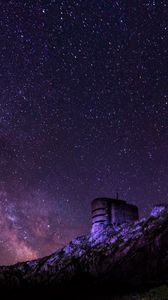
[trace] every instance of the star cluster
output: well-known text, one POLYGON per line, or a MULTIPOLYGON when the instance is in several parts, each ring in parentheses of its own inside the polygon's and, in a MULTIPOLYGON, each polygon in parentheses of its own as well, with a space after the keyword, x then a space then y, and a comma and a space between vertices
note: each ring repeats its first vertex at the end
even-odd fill
POLYGON ((154 204, 167 201, 168 195, 167 177, 168 169, 167 151, 168 147, 168 77, 167 73, 168 59, 168 1, 140 0, 133 1, 123 0, 92 0, 64 0, 30 1, 8 0, 1 4, 0 17, 1 46, 0 51, 0 206, 0 264, 11 264, 18 261, 40 257, 54 251, 76 236, 88 232, 90 228, 90 203, 93 198, 100 196, 115 197, 117 189, 120 197, 139 206, 141 216, 145 216, 154 204))

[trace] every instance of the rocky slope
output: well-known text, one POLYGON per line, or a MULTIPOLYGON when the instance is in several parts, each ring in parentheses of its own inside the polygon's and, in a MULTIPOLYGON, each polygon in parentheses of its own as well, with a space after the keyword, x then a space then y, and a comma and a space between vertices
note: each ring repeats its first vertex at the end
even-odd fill
POLYGON ((78 287, 83 294, 91 291, 95 294, 112 295, 120 293, 121 289, 128 292, 134 289, 137 290, 142 288, 155 286, 167 283, 168 277, 168 207, 163 208, 165 209, 160 208, 153 210, 149 218, 141 220, 132 224, 124 224, 120 227, 114 228, 110 226, 105 227, 96 233, 89 234, 75 239, 62 249, 51 255, 40 259, 17 264, 13 266, 5 267, 0 267, 0 287, 5 289, 30 288, 36 287, 42 289, 47 289, 64 292, 76 291, 78 287))

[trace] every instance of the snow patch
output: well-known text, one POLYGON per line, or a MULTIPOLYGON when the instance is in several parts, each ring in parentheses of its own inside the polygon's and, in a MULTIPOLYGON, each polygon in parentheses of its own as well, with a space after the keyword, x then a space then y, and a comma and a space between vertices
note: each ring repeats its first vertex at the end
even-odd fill
POLYGON ((51 264, 58 260, 59 258, 59 256, 58 255, 50 257, 47 261, 47 264, 51 264))
POLYGON ((151 212, 151 216, 155 217, 159 215, 165 208, 165 206, 163 205, 159 205, 154 207, 153 208, 151 212))
POLYGON ((69 245, 65 246, 63 250, 65 254, 71 254, 73 252, 73 248, 69 245))

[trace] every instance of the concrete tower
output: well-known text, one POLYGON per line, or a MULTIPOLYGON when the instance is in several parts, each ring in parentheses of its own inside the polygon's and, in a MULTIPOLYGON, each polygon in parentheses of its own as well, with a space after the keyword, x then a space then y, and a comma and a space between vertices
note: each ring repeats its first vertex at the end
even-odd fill
POLYGON ((131 222, 135 221, 139 219, 138 208, 137 206, 130 204, 123 200, 108 198, 97 198, 92 201, 91 205, 92 213, 92 232, 95 232, 99 230, 102 226, 102 225, 106 225, 110 224, 116 226, 120 225, 126 222, 131 222))

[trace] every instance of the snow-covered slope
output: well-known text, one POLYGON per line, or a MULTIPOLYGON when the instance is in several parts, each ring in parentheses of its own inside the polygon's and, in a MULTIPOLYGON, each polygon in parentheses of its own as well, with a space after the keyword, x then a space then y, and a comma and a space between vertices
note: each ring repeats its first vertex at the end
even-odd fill
POLYGON ((147 285, 153 285, 167 282, 168 278, 168 207, 154 211, 148 219, 141 220, 134 223, 123 224, 122 226, 115 228, 111 226, 107 226, 103 228, 98 232, 79 237, 71 241, 67 246, 47 257, 32 261, 22 263, 12 266, 0 268, 0 286, 7 288, 28 287, 48 287, 61 288, 78 286, 82 288, 105 289, 110 288, 111 291, 121 288, 129 288, 147 285))

